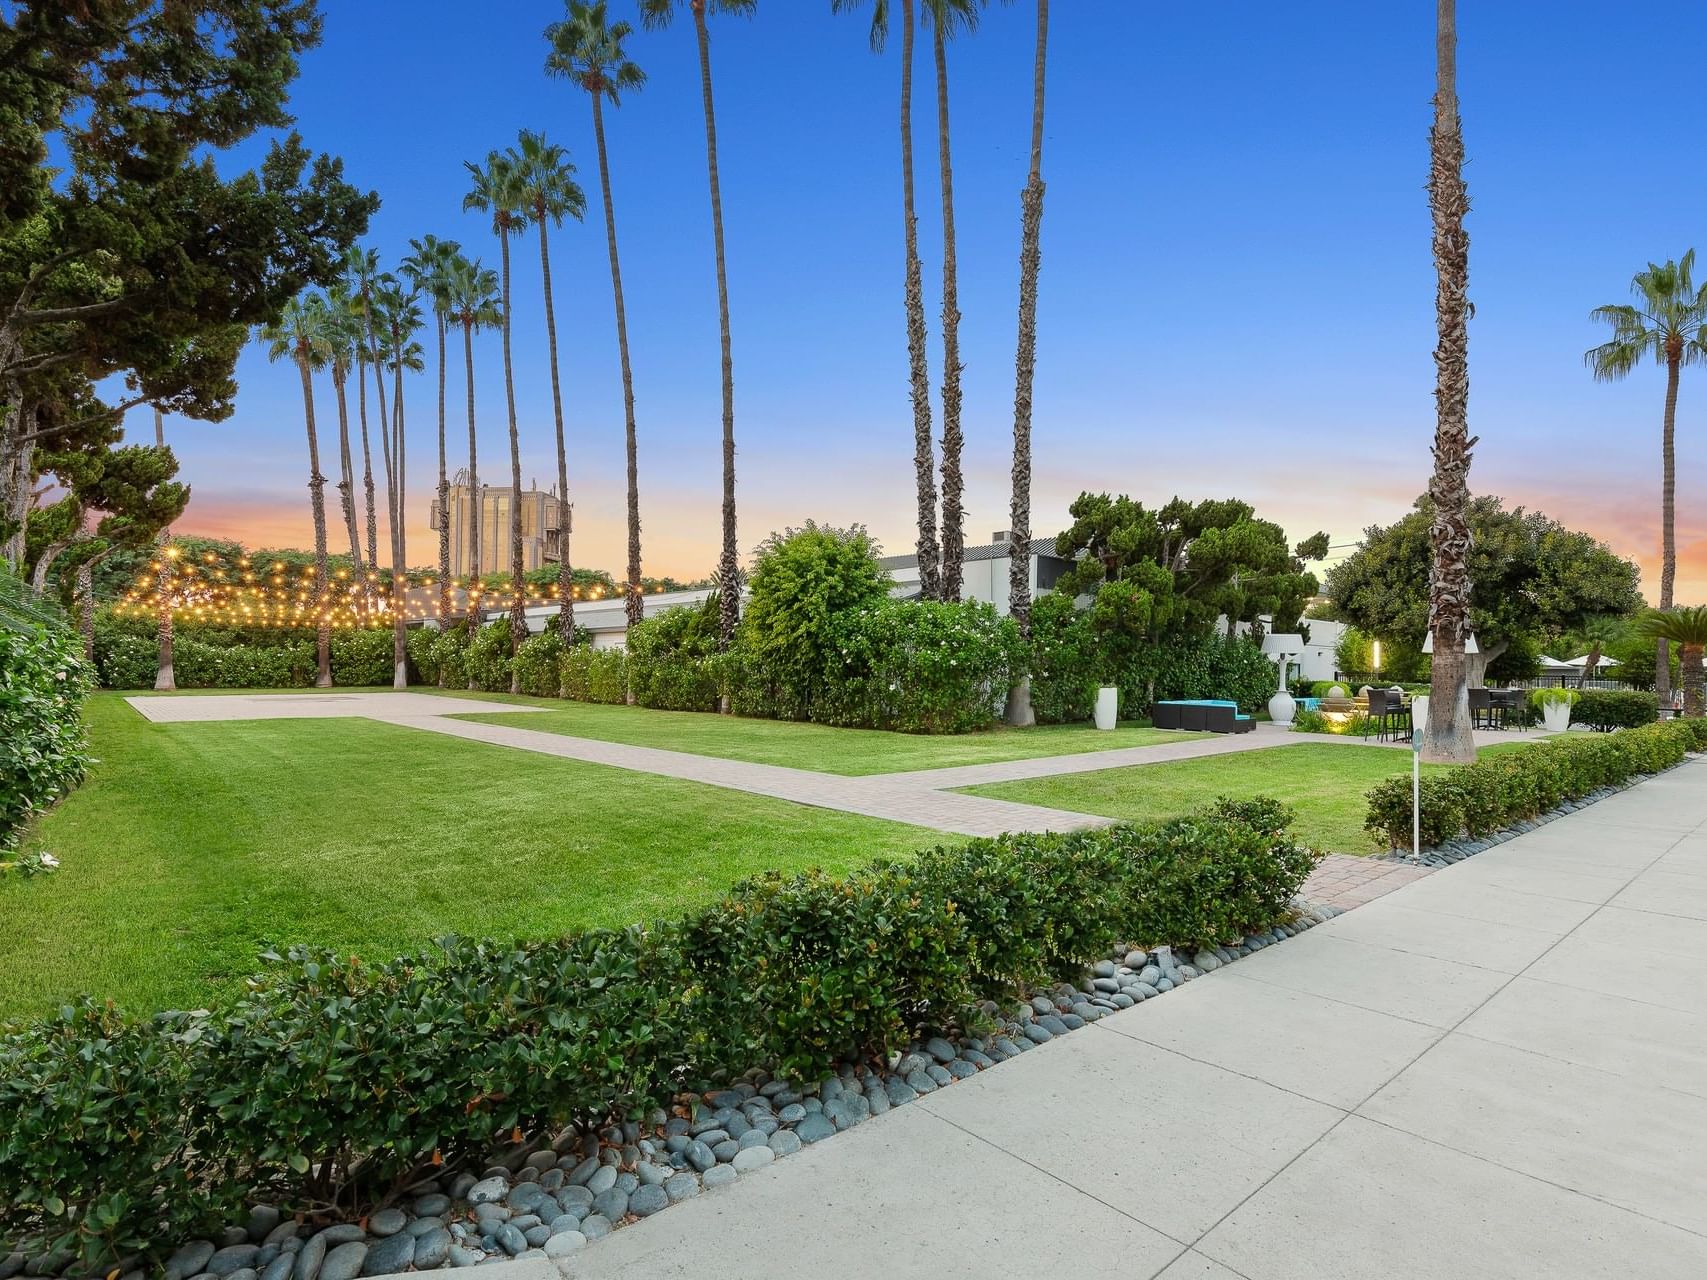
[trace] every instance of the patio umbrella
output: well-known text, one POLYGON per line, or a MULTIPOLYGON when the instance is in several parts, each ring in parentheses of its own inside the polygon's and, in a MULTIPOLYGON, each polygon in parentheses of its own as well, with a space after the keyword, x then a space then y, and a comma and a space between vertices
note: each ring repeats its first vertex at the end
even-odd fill
MULTIPOLYGON (((1588 655, 1584 654, 1559 665, 1567 666, 1579 670, 1588 663, 1588 655)), ((1621 665, 1617 659, 1602 655, 1595 664, 1598 667, 1621 665)), ((1543 658, 1543 665, 1547 665, 1547 660, 1543 658)))
POLYGON ((1573 669, 1573 663, 1556 659, 1546 655, 1541 655, 1538 659, 1539 665, 1545 670, 1566 670, 1573 669))

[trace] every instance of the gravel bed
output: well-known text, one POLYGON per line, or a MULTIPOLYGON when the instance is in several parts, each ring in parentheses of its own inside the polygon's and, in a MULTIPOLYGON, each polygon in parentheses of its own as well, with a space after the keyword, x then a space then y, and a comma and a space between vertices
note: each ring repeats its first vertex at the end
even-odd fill
MULTIPOLYGON (((679 1097, 671 1110, 595 1132, 564 1131, 553 1143, 511 1146, 481 1169, 450 1173, 411 1188, 406 1196, 357 1223, 302 1222, 267 1204, 253 1206, 246 1223, 180 1246, 157 1273, 169 1280, 332 1280, 471 1266, 517 1258, 567 1259, 614 1230, 729 1184, 927 1094, 955 1084, 1119 1010, 1132 1007, 1323 922, 1340 911, 1296 901, 1291 922, 1230 945, 1175 955, 1169 948, 1117 950, 1091 967, 1079 985, 1060 984, 1015 1007, 983 1006, 991 1030, 983 1035, 945 1033, 924 1038, 883 1065, 844 1062, 838 1074, 813 1083, 780 1079, 756 1068, 725 1087, 679 1097)), ((0 1277, 79 1275, 66 1258, 0 1250, 0 1277)), ((123 1280, 143 1280, 150 1273, 133 1262, 107 1273, 123 1280)))

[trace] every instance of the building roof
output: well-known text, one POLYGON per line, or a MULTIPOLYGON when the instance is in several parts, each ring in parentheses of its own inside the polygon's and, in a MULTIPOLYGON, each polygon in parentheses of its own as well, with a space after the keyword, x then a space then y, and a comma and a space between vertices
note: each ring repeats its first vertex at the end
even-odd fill
MULTIPOLYGON (((963 560, 968 561, 978 561, 1008 558, 1009 543, 1004 541, 974 546, 966 546, 963 550, 963 560)), ((1056 551, 1056 537, 1032 538, 1031 549, 1033 555, 1042 558, 1060 558, 1056 551)), ((883 557, 879 563, 885 569, 911 568, 917 566, 917 554, 883 557)))

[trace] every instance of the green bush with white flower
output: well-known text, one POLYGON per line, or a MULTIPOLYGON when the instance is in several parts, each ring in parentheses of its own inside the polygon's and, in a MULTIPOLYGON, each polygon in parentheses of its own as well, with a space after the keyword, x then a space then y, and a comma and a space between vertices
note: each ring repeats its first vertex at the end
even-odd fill
POLYGON ((80 783, 91 760, 80 711, 92 674, 83 660, 81 640, 57 611, 32 599, 23 585, 7 573, 0 577, 0 863, 16 848, 25 828, 38 814, 80 783))

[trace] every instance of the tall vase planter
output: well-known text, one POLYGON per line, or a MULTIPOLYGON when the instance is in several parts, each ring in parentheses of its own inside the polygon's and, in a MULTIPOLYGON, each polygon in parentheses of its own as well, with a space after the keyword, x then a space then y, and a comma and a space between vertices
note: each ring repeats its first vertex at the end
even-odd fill
POLYGON ((1094 726, 1101 731, 1111 731, 1116 727, 1118 716, 1119 690, 1117 686, 1102 686, 1097 690, 1094 708, 1094 726))
POLYGON ((1284 727, 1292 725, 1296 709, 1295 699, 1284 688, 1269 698, 1267 705, 1271 720, 1275 725, 1284 727))

